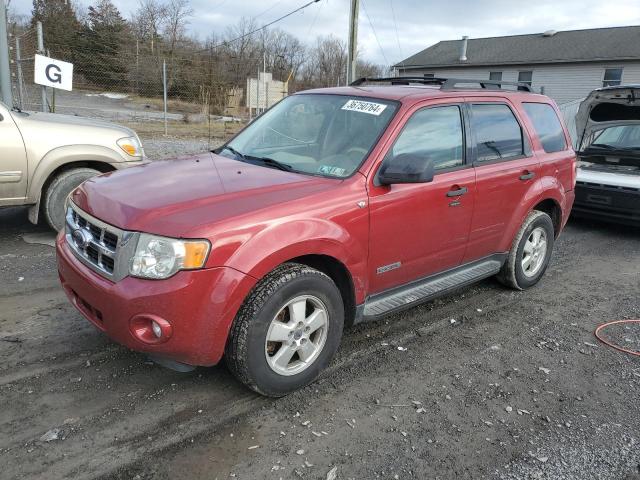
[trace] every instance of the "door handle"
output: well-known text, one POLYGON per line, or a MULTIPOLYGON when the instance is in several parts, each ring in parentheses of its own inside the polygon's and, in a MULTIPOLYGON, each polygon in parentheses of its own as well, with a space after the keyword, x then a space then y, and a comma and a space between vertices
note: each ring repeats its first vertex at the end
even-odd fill
POLYGON ((522 181, 524 181, 532 179, 535 177, 535 173, 534 172, 526 171, 527 172, 523 174, 518 178, 522 181))
POLYGON ((467 187, 460 187, 459 189, 453 190, 448 191, 446 195, 448 197, 457 197, 466 194, 468 191, 467 187))

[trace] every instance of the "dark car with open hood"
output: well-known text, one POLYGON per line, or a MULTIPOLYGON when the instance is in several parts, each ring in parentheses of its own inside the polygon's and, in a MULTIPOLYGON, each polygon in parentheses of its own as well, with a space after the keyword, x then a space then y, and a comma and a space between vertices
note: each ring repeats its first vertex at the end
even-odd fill
POLYGON ((593 91, 580 105, 576 119, 576 130, 579 141, 579 156, 575 203, 573 211, 574 215, 591 217, 606 221, 640 226, 640 85, 626 85, 601 88, 593 91))

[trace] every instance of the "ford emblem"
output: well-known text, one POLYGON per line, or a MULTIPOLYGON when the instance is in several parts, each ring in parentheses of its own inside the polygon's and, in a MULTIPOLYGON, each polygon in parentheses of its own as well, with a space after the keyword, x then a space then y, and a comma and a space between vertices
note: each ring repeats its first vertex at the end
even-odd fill
POLYGON ((85 230, 81 229, 76 229, 72 232, 71 236, 76 247, 83 250, 87 248, 90 243, 92 238, 90 233, 85 230))

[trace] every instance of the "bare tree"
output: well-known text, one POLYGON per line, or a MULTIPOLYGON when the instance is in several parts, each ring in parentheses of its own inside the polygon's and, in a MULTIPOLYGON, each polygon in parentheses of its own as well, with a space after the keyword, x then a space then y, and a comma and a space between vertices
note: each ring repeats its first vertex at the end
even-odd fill
POLYGON ((157 50, 157 46, 160 36, 163 23, 166 17, 166 7, 157 0, 139 0, 139 4, 138 8, 133 14, 131 20, 132 27, 137 39, 144 42, 149 42, 152 54, 157 50))
POLYGON ((162 33, 164 38, 168 45, 169 56, 173 56, 177 45, 179 41, 184 40, 187 25, 189 23, 188 18, 193 15, 193 10, 190 6, 188 0, 170 0, 164 7, 164 14, 162 24, 162 33))

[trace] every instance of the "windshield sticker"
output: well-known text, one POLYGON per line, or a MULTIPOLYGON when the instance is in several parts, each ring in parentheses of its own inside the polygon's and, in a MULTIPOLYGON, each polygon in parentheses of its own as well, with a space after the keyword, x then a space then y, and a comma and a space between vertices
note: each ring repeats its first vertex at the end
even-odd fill
POLYGON ((378 116, 387 108, 387 105, 371 102, 356 100, 349 100, 342 108, 342 110, 361 112, 378 116))
POLYGON ((346 172, 347 171, 343 168, 337 167, 335 166, 323 165, 318 168, 318 173, 324 174, 325 175, 340 176, 344 176, 346 172))

